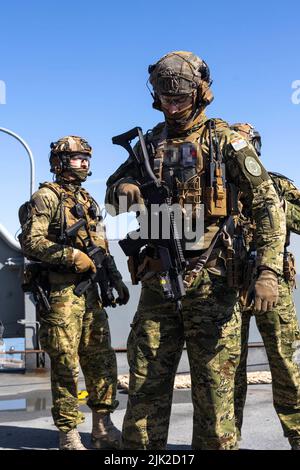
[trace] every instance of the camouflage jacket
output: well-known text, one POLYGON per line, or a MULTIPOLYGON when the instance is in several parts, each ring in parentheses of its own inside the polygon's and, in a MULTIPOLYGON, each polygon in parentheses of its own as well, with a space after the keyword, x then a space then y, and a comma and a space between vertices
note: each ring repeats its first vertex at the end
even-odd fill
POLYGON ((277 173, 269 172, 274 184, 276 190, 280 198, 284 200, 284 204, 286 219, 287 232, 292 232, 300 235, 300 191, 293 183, 290 179, 282 175, 277 173))
MULTIPOLYGON (((286 220, 286 237, 285 248, 290 244, 290 233, 300 234, 300 192, 290 179, 285 176, 278 173, 268 172, 272 180, 277 193, 280 199, 283 203, 286 220)), ((247 250, 254 251, 256 250, 256 239, 255 224, 252 219, 250 214, 246 214, 243 207, 240 216, 241 223, 244 227, 247 250)))
MULTIPOLYGON (((245 196, 243 204, 252 212, 256 225, 256 230, 258 261, 258 266, 266 266, 278 273, 282 273, 284 245, 286 233, 285 218, 283 210, 280 206, 279 198, 274 188, 272 181, 250 145, 224 121, 220 119, 214 119, 219 146, 226 169, 226 181, 235 185, 245 196)), ((146 135, 147 142, 153 147, 156 153, 163 134, 167 135, 166 142, 169 144, 193 140, 198 142, 200 151, 198 166, 198 171, 205 175, 208 171, 209 151, 209 135, 207 126, 208 118, 203 114, 194 127, 183 136, 173 136, 169 138, 164 123, 158 125, 151 132, 146 135)), ((116 195, 116 189, 121 182, 131 182, 139 185, 139 172, 135 162, 129 157, 115 172, 107 181, 106 204, 109 212, 109 207, 113 206, 116 214, 120 212, 116 195)), ((219 227, 221 220, 205 218, 205 232, 209 233, 211 226, 219 227)))
POLYGON ((22 227, 21 243, 24 254, 29 258, 33 258, 49 264, 58 265, 70 268, 73 262, 73 248, 83 249, 83 244, 82 240, 87 237, 87 233, 84 227, 80 229, 74 242, 66 240, 62 241, 61 236, 65 229, 71 226, 81 218, 86 219, 89 232, 94 243, 107 251, 108 247, 105 230, 101 220, 99 207, 90 195, 82 187, 69 184, 62 184, 57 183, 45 183, 41 184, 39 190, 34 193, 30 201, 20 208, 19 215, 22 227), (83 213, 78 214, 75 209, 76 204, 80 204, 83 213))

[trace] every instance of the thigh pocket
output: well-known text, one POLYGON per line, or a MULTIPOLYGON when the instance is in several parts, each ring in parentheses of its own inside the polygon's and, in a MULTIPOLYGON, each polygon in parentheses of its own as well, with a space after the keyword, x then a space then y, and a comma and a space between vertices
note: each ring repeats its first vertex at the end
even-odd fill
POLYGON ((51 356, 56 353, 56 354, 60 352, 59 341, 59 335, 58 328, 55 326, 49 326, 49 324, 45 323, 43 323, 40 328, 39 334, 39 338, 42 349, 43 349, 51 356))
POLYGON ((66 284, 68 285, 51 286, 51 290, 49 296, 49 302, 52 310, 49 313, 45 312, 40 313, 42 321, 52 327, 56 326, 59 327, 68 328, 69 324, 77 319, 82 317, 85 307, 85 300, 84 296, 80 297, 75 296, 73 292, 75 286, 72 284, 66 284))

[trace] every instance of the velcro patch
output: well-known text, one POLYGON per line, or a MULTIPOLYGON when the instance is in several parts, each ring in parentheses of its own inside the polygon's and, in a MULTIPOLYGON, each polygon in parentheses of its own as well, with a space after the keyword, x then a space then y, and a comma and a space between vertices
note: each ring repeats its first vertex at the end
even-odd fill
POLYGON ((33 199, 32 202, 32 206, 33 204, 34 209, 36 209, 38 213, 41 213, 48 209, 47 208, 47 207, 44 200, 40 195, 36 194, 33 199))
POLYGON ((247 142, 244 139, 237 137, 230 142, 232 146, 235 151, 238 151, 248 146, 247 142))
POLYGON ((247 156, 244 162, 245 166, 245 167, 249 173, 253 176, 257 176, 255 177, 261 176, 262 172, 261 166, 259 164, 254 157, 250 156, 247 156))

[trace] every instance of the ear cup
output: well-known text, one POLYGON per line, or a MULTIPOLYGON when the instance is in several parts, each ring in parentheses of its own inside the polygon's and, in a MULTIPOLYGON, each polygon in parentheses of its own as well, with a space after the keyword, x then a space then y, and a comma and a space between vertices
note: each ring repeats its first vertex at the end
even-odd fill
POLYGON ((161 111, 161 103, 157 94, 155 93, 151 93, 152 97, 153 97, 153 101, 152 106, 153 108, 158 110, 161 111))
POLYGON ((206 62, 203 59, 201 66, 200 65, 199 71, 201 75, 201 79, 205 81, 210 85, 211 83, 210 75, 210 71, 208 66, 206 62))
POLYGON ((154 65, 149 65, 148 68, 148 73, 151 74, 154 70, 156 66, 156 64, 152 64, 154 65))

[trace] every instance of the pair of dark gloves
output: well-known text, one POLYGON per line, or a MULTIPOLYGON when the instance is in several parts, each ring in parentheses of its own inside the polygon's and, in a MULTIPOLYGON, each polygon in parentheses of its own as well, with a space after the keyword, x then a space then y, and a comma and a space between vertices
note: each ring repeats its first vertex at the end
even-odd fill
MULTIPOLYGON (((108 254, 106 260, 106 264, 108 271, 112 287, 117 291, 118 295, 116 302, 120 305, 126 305, 130 297, 128 288, 122 280, 122 277, 116 266, 114 259, 112 256, 108 254)), ((73 254, 73 263, 75 267, 75 271, 79 273, 86 272, 90 270, 94 273, 96 273, 96 267, 94 263, 90 257, 86 254, 80 250, 75 248, 73 254)))

